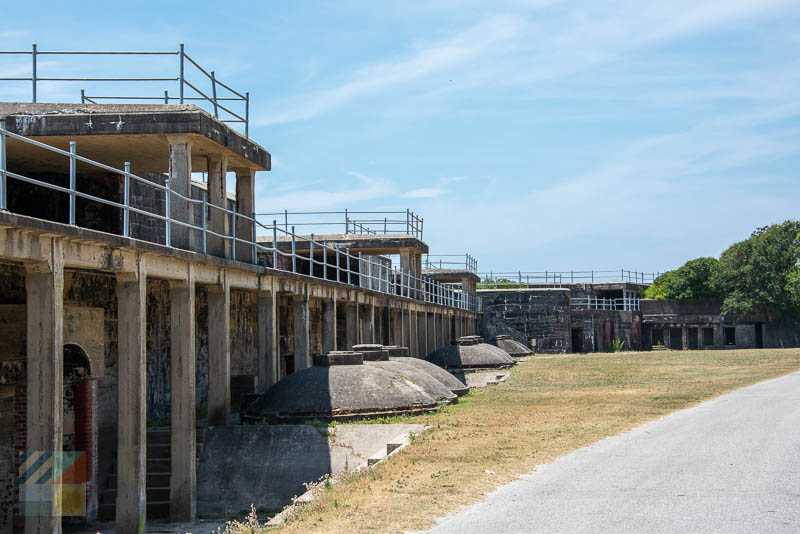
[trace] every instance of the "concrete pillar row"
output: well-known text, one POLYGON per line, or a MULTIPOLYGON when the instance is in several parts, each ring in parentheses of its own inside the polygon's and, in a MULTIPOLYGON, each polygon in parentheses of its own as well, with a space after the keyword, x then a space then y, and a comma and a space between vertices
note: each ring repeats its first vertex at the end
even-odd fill
POLYGON ((257 299, 258 343, 258 379, 257 390, 261 394, 278 381, 279 365, 278 359, 279 351, 279 319, 277 297, 277 292, 271 291, 259 293, 257 299))
POLYGON ((118 276, 116 290, 118 306, 118 423, 117 464, 116 532, 123 534, 135 534, 145 530, 146 512, 146 398, 147 392, 146 373, 146 274, 140 259, 136 272, 118 276))
MULTIPOLYGON (((227 191, 226 180, 228 163, 227 158, 221 155, 210 155, 207 159, 208 163, 207 184, 208 203, 227 209, 227 191)), ((219 235, 230 236, 230 220, 227 214, 211 207, 208 219, 208 228, 219 235)), ((207 239, 207 253, 220 257, 230 258, 230 240, 209 235, 207 239)))
POLYGON ((228 426, 230 422, 230 407, 231 403, 230 378, 230 292, 229 283, 223 272, 223 283, 216 285, 208 286, 208 342, 209 346, 208 367, 209 378, 208 389, 208 426, 228 426))
POLYGON ((419 358, 418 327, 417 312, 409 308, 408 321, 408 347, 410 356, 419 358))
POLYGON ((323 300, 322 319, 322 338, 323 352, 328 352, 336 350, 337 344, 337 304, 335 298, 323 300))
POLYGON ((301 294, 294 294, 293 299, 294 339, 294 370, 296 371, 310 367, 312 366, 311 355, 311 348, 309 322, 309 297, 307 288, 304 287, 301 294))
MULTIPOLYGON (((191 198, 192 148, 192 143, 188 136, 182 135, 167 135, 167 140, 169 144, 169 189, 187 198, 191 198)), ((189 250, 194 250, 194 233, 187 228, 180 225, 171 225, 171 243, 173 247, 189 250)), ((193 204, 174 195, 171 198, 171 217, 177 220, 193 224, 193 204)))
MULTIPOLYGON (((63 438, 63 271, 61 242, 53 239, 50 265, 43 264, 27 265, 25 283, 27 303, 27 369, 26 450, 31 453, 41 451, 46 454, 62 450, 63 438)), ((56 503, 51 503, 51 513, 25 517, 25 532, 61 533, 61 517, 56 503)), ((55 456, 52 461, 59 462, 60 458, 55 456)))
POLYGON ((359 307, 357 303, 349 302, 346 305, 345 326, 346 342, 347 350, 352 350, 353 346, 359 344, 359 307))
POLYGON ((436 327, 435 312, 432 310, 426 312, 427 333, 426 331, 427 342, 426 346, 427 354, 433 353, 437 349, 436 344, 437 334, 436 327))
MULTIPOLYGON (((255 211, 255 170, 250 168, 235 168, 236 182, 236 213, 244 215, 248 217, 254 217, 255 211)), ((254 232, 255 228, 252 222, 242 218, 237 218, 236 228, 235 230, 238 238, 251 241, 255 238, 254 232)), ((244 243, 237 243, 236 248, 236 259, 245 262, 253 262, 253 247, 244 243)))
POLYGON ((375 337, 375 304, 373 298, 369 296, 369 303, 363 307, 361 321, 361 343, 366 344, 371 344, 376 342, 375 337))
POLYGON ((170 293, 171 389, 171 456, 170 499, 170 517, 172 521, 193 521, 196 516, 196 404, 195 301, 195 285, 193 269, 190 264, 185 282, 171 282, 170 293))

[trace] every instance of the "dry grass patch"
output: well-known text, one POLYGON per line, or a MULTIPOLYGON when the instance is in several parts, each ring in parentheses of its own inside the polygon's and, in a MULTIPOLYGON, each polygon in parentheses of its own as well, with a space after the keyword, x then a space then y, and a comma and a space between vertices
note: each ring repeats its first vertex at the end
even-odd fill
POLYGON ((732 390, 800 369, 800 349, 768 350, 684 351, 575 355, 533 359, 516 367, 511 378, 498 386, 478 390, 438 413, 407 420, 432 426, 434 430, 418 437, 410 447, 372 470, 355 475, 323 491, 318 499, 279 530, 289 533, 324 532, 400 532, 428 527, 437 518, 482 499, 485 493, 564 454, 663 415, 732 390))

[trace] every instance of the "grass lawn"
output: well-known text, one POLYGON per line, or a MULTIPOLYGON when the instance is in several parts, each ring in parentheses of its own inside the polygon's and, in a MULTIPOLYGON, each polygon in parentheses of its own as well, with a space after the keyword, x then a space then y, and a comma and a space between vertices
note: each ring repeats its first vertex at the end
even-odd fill
POLYGON ((667 414, 752 383, 800 370, 800 348, 726 351, 658 351, 536 357, 517 366, 509 380, 497 386, 477 390, 436 414, 400 420, 431 425, 433 430, 417 438, 408 448, 371 470, 350 477, 325 489, 317 500, 278 530, 289 533, 324 532, 399 532, 429 527, 435 519, 482 499, 485 493, 569 452, 667 414))

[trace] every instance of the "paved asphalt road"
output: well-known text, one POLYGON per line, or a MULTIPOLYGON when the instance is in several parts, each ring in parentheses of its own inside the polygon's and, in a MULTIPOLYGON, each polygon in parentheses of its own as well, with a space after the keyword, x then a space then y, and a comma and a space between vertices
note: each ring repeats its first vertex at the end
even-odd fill
POLYGON ((602 533, 800 533, 800 373, 796 373, 748 387, 641 426, 626 434, 607 439, 570 454, 488 495, 488 500, 442 520, 430 532, 438 534, 451 533, 583 532, 602 533))

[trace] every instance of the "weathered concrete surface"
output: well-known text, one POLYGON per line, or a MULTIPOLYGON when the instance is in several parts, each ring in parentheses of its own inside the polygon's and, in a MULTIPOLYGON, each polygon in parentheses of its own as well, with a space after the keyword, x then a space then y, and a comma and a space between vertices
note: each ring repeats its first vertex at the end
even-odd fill
POLYGON ((428 356, 426 360, 445 369, 471 369, 494 368, 506 368, 515 364, 514 360, 506 353, 497 347, 482 342, 481 338, 477 336, 466 336, 458 339, 457 345, 448 346, 437 350, 428 356))
POLYGON ((206 441, 199 463, 198 478, 198 512, 200 516, 219 516, 226 512, 235 513, 248 511, 251 503, 259 508, 278 509, 290 503, 292 498, 307 491, 303 483, 315 482, 325 475, 357 470, 366 466, 369 458, 381 452, 385 455, 387 445, 412 432, 421 433, 426 428, 422 425, 391 425, 369 424, 365 425, 338 425, 333 436, 326 435, 326 428, 318 428, 308 425, 257 425, 227 428, 209 428, 206 441))
POLYGON ((370 418, 407 413, 420 413, 438 410, 437 401, 415 384, 393 372, 367 365, 356 365, 316 365, 292 373, 269 389, 247 409, 243 417, 255 420, 265 419, 272 423, 292 423, 315 419, 325 420, 370 418))
POLYGON ((429 374, 447 387, 455 394, 459 396, 468 393, 470 388, 462 381, 440 367, 428 361, 417 358, 399 356, 401 357, 390 357, 390 360, 402 362, 407 365, 415 367, 429 374))
POLYGON ((423 389, 429 395, 437 401, 450 404, 457 402, 458 396, 452 390, 439 380, 428 372, 399 360, 392 361, 371 361, 366 364, 372 366, 394 372, 423 389))
MULTIPOLYGON (((120 169, 124 161, 131 161, 133 172, 169 172, 169 149, 165 134, 186 134, 192 141, 192 168, 196 171, 206 171, 208 155, 223 154, 230 158, 232 167, 245 167, 257 170, 270 170, 270 155, 264 148, 222 123, 200 108, 189 105, 98 104, 0 103, 0 115, 8 116, 7 128, 11 131, 68 151, 69 140, 77 140, 78 154, 120 169)), ((31 163, 39 171, 53 170, 60 171, 64 168, 64 158, 17 141, 8 139, 8 163, 18 171, 31 163)))
POLYGON ((492 344, 500 348, 513 357, 522 357, 532 355, 533 351, 523 344, 511 338, 507 335, 499 335, 491 340, 491 344, 492 344))
POLYGON ((662 533, 684 532, 705 533, 800 532, 800 397, 800 373, 796 373, 748 387, 644 425, 624 435, 609 438, 572 453, 490 494, 486 501, 442 520, 431 532, 438 534, 468 532, 571 532, 662 533))

